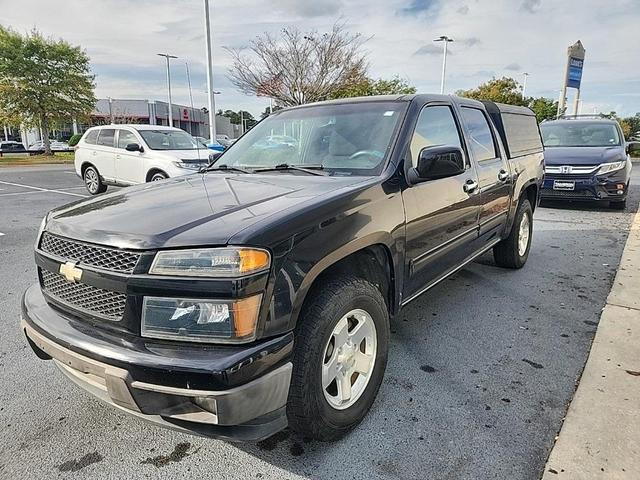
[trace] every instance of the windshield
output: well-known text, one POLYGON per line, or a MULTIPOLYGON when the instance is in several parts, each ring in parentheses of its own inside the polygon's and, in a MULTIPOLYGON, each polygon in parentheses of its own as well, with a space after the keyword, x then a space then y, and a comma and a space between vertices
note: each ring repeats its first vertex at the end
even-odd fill
POLYGON ((562 123, 540 124, 543 141, 545 147, 599 147, 620 145, 620 137, 616 125, 607 123, 567 121, 562 123))
POLYGON ((321 166, 332 173, 350 175, 376 175, 381 171, 391 146, 391 141, 407 104, 403 102, 364 102, 358 103, 321 105, 282 111, 269 117, 250 130, 219 158, 216 164, 252 169, 273 167, 284 164, 296 166, 321 166))
POLYGON ((152 130, 142 129, 137 131, 143 138, 151 150, 194 150, 199 148, 203 148, 191 135, 183 131, 171 130, 152 130))

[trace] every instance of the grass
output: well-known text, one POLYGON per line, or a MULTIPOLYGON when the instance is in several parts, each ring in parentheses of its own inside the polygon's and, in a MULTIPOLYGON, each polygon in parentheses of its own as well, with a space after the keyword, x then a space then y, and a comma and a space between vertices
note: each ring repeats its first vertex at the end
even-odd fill
POLYGON ((61 152, 50 156, 40 155, 28 156, 17 154, 11 155, 11 154, 0 157, 0 166, 38 165, 43 164, 72 164, 74 160, 74 153, 68 152, 61 152))

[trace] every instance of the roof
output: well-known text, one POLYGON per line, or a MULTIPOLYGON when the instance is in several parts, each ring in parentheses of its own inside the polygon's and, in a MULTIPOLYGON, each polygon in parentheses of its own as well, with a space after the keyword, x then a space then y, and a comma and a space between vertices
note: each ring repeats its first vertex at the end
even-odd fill
POLYGON ((132 128, 138 130, 163 130, 184 131, 179 128, 159 125, 139 124, 108 124, 104 125, 96 126, 90 128, 116 128, 127 127, 132 128))
POLYGON ((614 120, 607 118, 558 118, 560 119, 548 120, 542 123, 546 124, 559 123, 593 123, 614 124, 618 124, 618 122, 614 120))

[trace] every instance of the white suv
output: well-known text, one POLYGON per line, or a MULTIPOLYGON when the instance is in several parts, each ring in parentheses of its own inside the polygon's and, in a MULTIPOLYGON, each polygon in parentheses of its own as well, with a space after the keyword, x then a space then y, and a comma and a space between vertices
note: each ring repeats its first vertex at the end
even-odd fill
POLYGON ((88 129, 77 145, 75 156, 75 168, 78 175, 83 179, 87 189, 92 195, 104 192, 108 185, 127 186, 192 173, 209 163, 210 151, 200 144, 189 134, 177 128, 153 125, 107 125, 88 129))

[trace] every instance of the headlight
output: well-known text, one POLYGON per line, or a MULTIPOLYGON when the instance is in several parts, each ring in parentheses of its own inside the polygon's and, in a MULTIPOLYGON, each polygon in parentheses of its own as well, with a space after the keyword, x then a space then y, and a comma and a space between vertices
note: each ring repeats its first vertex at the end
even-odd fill
POLYGON ((598 171, 598 175, 603 174, 609 173, 624 168, 626 161, 620 161, 616 162, 608 163, 601 164, 599 169, 598 171))
POLYGON ((246 342, 254 339, 256 326, 262 294, 238 300, 216 300, 148 297, 144 298, 142 315, 141 332, 143 337, 200 342, 246 342))
POLYGON ((202 164, 198 163, 189 162, 189 163, 178 161, 174 161, 173 164, 179 168, 194 170, 199 170, 202 166, 202 164))
POLYGON ((164 251, 157 253, 150 270, 149 274, 164 275, 211 277, 239 277, 267 270, 270 266, 270 255, 268 251, 260 249, 233 247, 184 250, 164 251))

